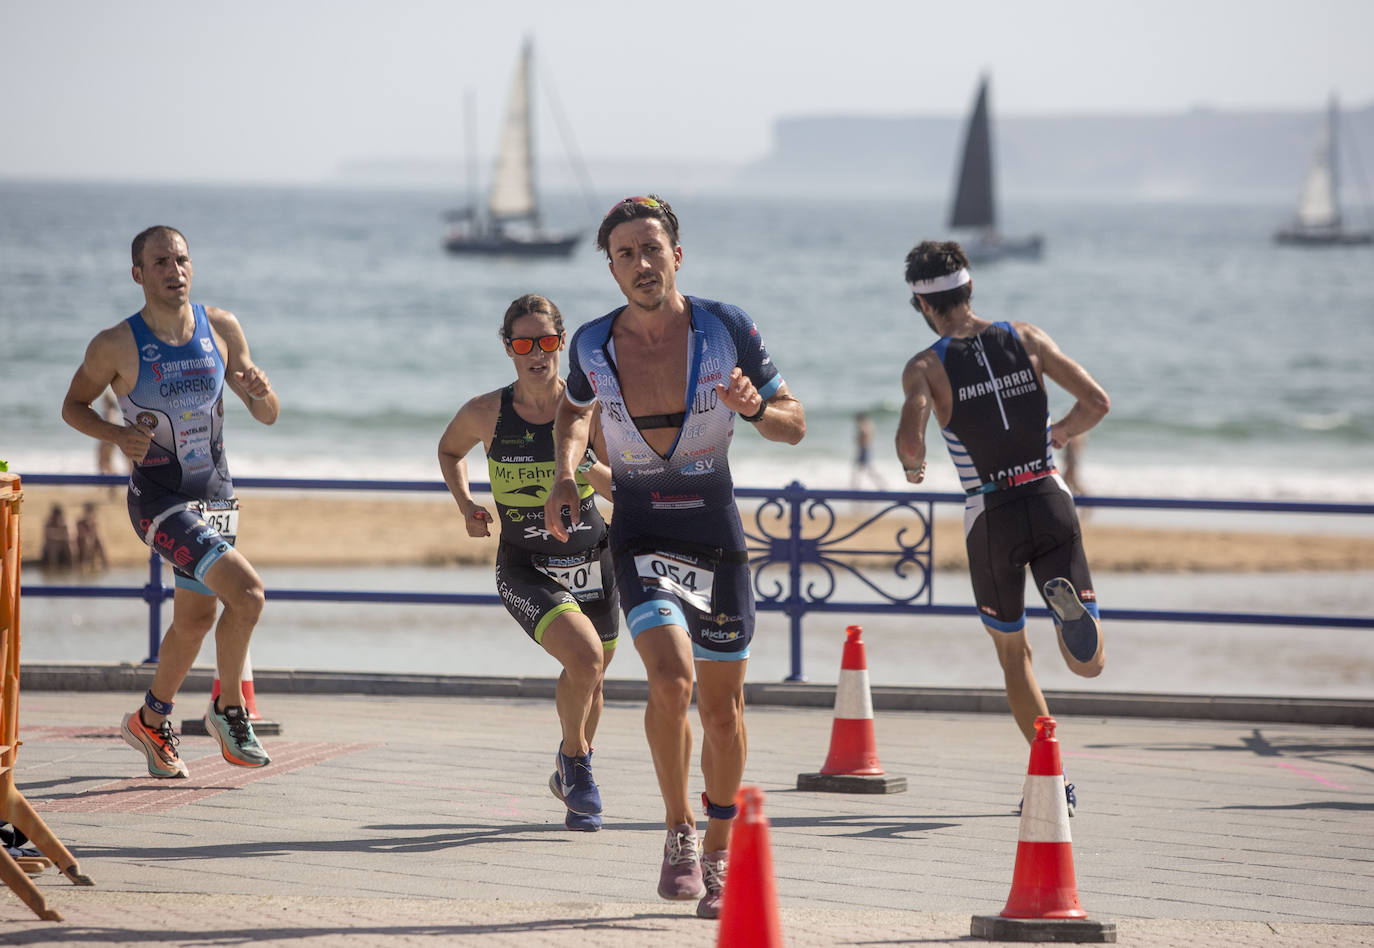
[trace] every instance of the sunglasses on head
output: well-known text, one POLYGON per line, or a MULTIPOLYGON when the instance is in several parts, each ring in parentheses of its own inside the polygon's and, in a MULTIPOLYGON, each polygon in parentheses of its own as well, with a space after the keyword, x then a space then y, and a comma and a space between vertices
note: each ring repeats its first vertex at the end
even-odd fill
POLYGON ((633 196, 624 198, 616 203, 607 213, 607 216, 623 204, 631 204, 640 205, 652 208, 659 208, 663 206, 661 202, 653 198, 644 196, 633 196))
POLYGON ((549 334, 536 337, 511 337, 506 340, 513 351, 518 355, 527 355, 532 352, 536 344, 543 352, 550 353, 557 351, 562 346, 563 334, 549 334))

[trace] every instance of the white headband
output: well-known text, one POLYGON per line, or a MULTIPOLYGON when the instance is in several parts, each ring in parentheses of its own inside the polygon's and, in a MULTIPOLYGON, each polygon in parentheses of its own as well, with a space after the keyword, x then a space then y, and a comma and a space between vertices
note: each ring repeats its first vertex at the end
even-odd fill
POLYGON ((956 288, 970 282, 971 278, 968 268, 962 268, 956 272, 939 276, 934 278, 909 282, 909 286, 913 293, 921 295, 944 291, 956 288))

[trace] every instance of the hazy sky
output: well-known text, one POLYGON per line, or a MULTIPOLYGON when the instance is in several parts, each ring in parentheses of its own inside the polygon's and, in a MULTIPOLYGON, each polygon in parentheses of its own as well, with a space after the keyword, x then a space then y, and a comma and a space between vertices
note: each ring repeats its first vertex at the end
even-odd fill
MULTIPOLYGON (((139 0, 0 0, 0 177, 203 179, 298 182, 330 179, 343 161, 382 158, 461 159, 465 152, 464 92, 474 95, 479 149, 490 149, 522 36, 534 35, 539 83, 551 86, 583 156, 738 161, 760 157, 768 149, 773 118, 808 114, 963 115, 980 71, 993 71, 993 109, 1003 115, 1182 111, 1200 105, 1227 110, 1316 109, 1333 89, 1352 107, 1374 103, 1374 3, 1369 0, 941 0, 847 0, 841 3, 771 0, 681 0, 651 3, 551 0, 280 0, 219 3, 139 0)), ((538 135, 556 144, 559 133, 545 117, 538 135)))

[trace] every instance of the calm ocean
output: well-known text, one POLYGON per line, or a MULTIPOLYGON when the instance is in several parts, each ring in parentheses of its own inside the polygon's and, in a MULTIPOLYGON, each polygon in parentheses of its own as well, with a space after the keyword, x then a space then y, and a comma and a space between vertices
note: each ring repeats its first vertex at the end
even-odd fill
MULTIPOLYGON (((0 455, 19 473, 92 471, 95 447, 59 420, 60 400, 90 336, 139 308, 142 296, 129 277, 128 240, 148 223, 169 223, 186 233, 196 265, 193 298, 235 311, 283 401, 282 419, 273 429, 254 425, 235 399, 226 431, 232 469, 236 475, 437 478, 435 442, 454 411, 467 398, 513 377, 495 335, 506 304, 522 292, 542 292, 560 305, 571 328, 614 307, 621 299, 590 239, 598 214, 573 200, 552 201, 551 224, 586 229, 586 243, 567 261, 523 262, 454 258, 443 253, 441 212, 458 198, 441 192, 0 182, 0 455)), ((1303 250, 1274 246, 1269 233, 1291 210, 1283 205, 1061 204, 1011 206, 1005 230, 1047 234, 1046 259, 984 266, 975 271, 975 310, 986 318, 1036 321, 1102 382, 1113 398, 1113 411, 1086 444, 1084 474, 1091 492, 1107 494, 1374 501, 1374 248, 1303 250)), ((878 426, 878 462, 894 487, 901 478, 890 446, 901 398, 900 368, 933 337, 908 304, 902 276, 904 254, 917 239, 941 236, 943 207, 909 202, 785 200, 683 195, 674 202, 683 223, 682 290, 739 304, 755 317, 778 366, 807 409, 809 435, 797 449, 773 445, 742 429, 733 452, 737 483, 753 487, 798 478, 812 487, 849 484, 854 412, 868 410, 878 426)), ((955 490, 952 467, 936 455, 930 488, 955 490)))

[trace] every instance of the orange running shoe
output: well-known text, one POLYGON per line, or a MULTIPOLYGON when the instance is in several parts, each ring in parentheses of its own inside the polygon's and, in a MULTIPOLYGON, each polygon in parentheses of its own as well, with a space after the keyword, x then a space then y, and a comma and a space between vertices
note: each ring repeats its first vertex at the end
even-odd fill
POLYGON ((188 767, 180 758, 176 749, 179 739, 174 733, 170 721, 164 720, 156 729, 144 724, 140 709, 124 716, 121 723, 120 732, 122 739, 131 746, 145 754, 149 774, 154 777, 168 779, 189 777, 188 767))

